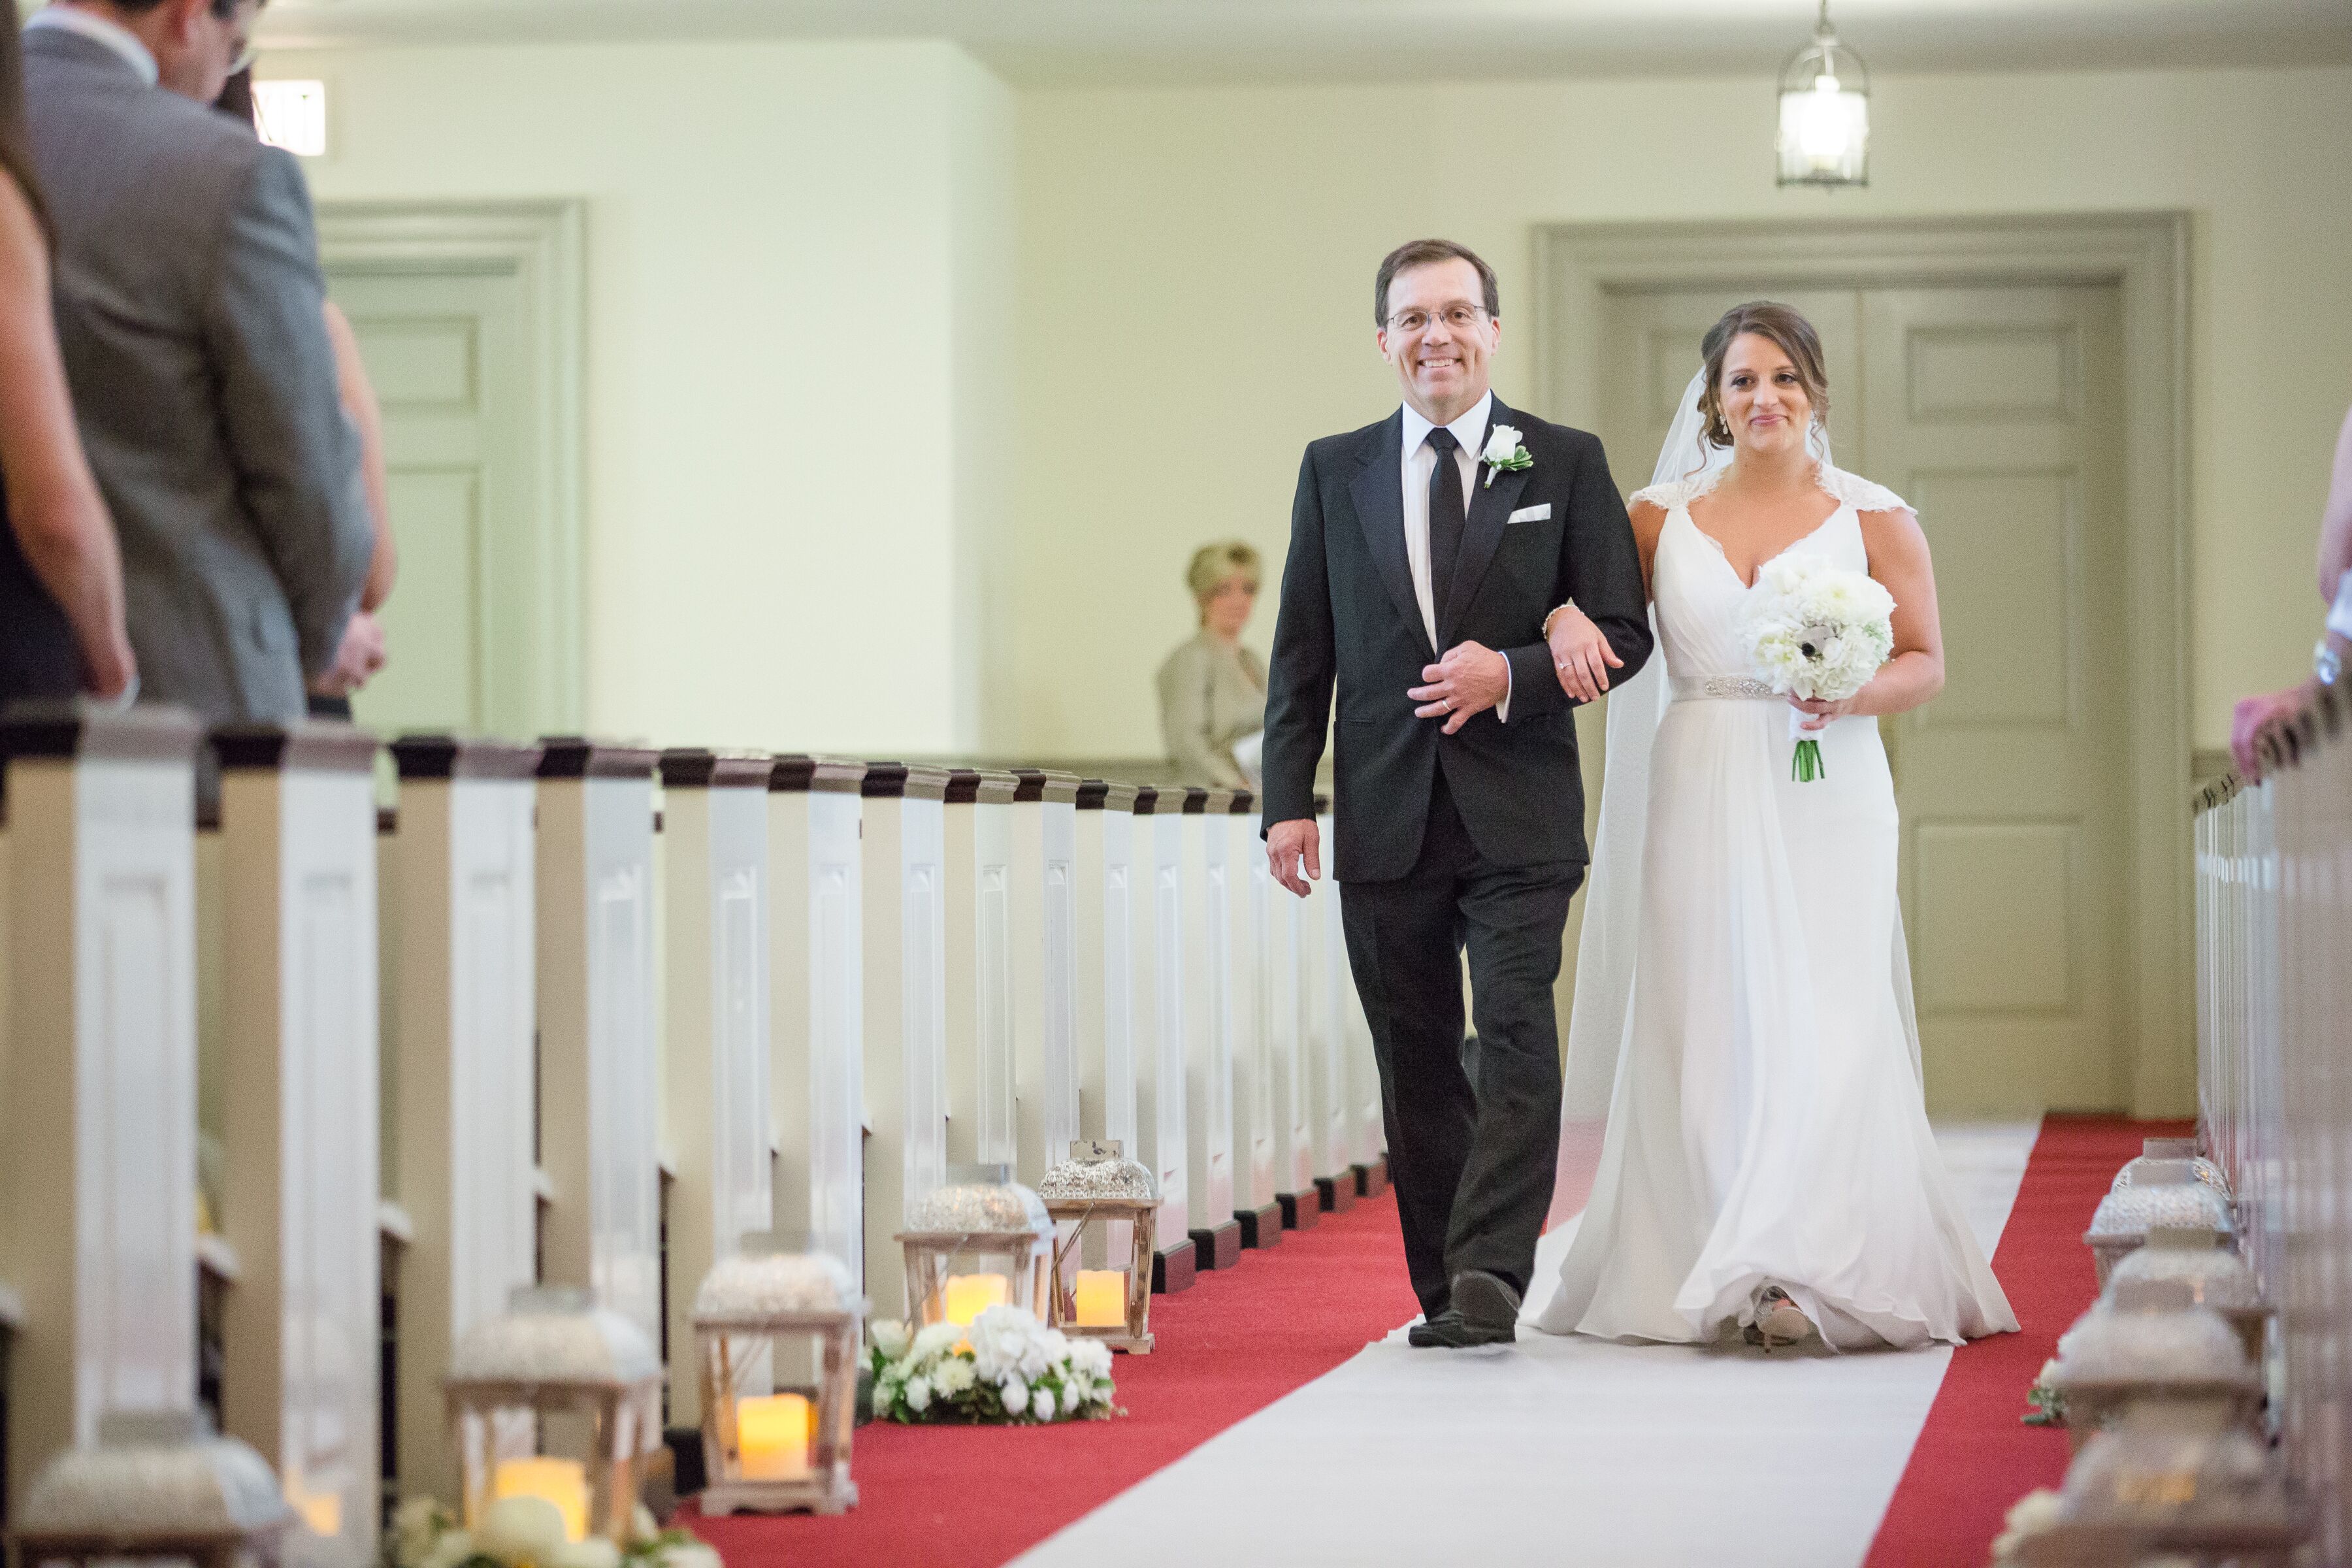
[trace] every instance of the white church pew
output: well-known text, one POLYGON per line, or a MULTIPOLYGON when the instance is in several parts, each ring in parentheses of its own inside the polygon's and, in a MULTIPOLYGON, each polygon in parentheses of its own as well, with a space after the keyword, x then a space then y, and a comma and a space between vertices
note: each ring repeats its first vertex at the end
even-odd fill
MULTIPOLYGON (((1133 952, 1135 939, 1135 785, 1088 778, 1079 784, 1076 796, 1073 878, 1076 892, 1075 963, 1076 1050, 1081 1139, 1118 1142, 1130 1159, 1137 1157, 1133 952)), ((1088 1257, 1088 1265, 1100 1266, 1132 1256, 1131 1227, 1123 1220, 1107 1227, 1106 1255, 1088 1257)))
POLYGON ((658 1344, 662 1323, 658 1112, 660 1088, 655 1016, 656 978, 653 779, 656 752, 562 736, 545 740, 538 770, 535 860, 540 1164, 552 1191, 541 1236, 545 1282, 589 1289, 598 1304, 630 1320, 658 1344))
POLYGON ((669 1426, 693 1429, 700 1425, 698 1350, 690 1327, 699 1284, 716 1263, 738 1254, 743 1236, 772 1231, 768 895, 768 790, 772 759, 675 748, 662 753, 664 867, 664 966, 667 1146, 676 1161, 668 1218, 669 1426))
POLYGON ((947 1090, 947 1159, 950 1163, 1013 1163, 1017 1160, 1011 932, 1013 802, 1020 782, 1010 773, 956 768, 950 773, 943 808, 943 854, 941 879, 945 907, 945 1005, 943 1031, 947 1090))
POLYGON ((811 1245, 844 1260, 856 1279, 864 1274, 862 1085, 864 978, 862 953, 860 797, 865 764, 804 756, 778 756, 772 765, 768 794, 771 905, 772 1121, 775 1142, 772 1206, 780 1234, 806 1236, 811 1245))
POLYGON ((1286 1229, 1312 1228, 1324 1208, 1315 1179, 1315 1113, 1311 1089, 1313 1029, 1310 1014, 1315 947, 1309 941, 1318 911, 1274 884, 1262 847, 1249 861, 1253 902, 1263 910, 1265 922, 1262 1016, 1265 1024, 1265 1051, 1272 1111, 1275 1194, 1286 1229))
POLYGON ((1065 1160, 1080 1130, 1076 1044, 1075 889, 1073 886, 1077 778, 1069 773, 1016 769, 1018 782, 1013 806, 1009 910, 1016 1124, 1015 1170, 1020 1182, 1034 1187, 1052 1165, 1065 1160))
POLYGON ((1243 1232, 1234 1206, 1232 1003, 1233 924, 1226 851, 1232 791, 1194 786, 1184 789, 1181 818, 1184 930, 1188 1203, 1198 1266, 1206 1268, 1230 1268, 1238 1261, 1243 1232))
POLYGON ((945 1174, 943 809, 948 773, 940 769, 879 761, 869 764, 863 784, 864 1022, 866 1291, 877 1316, 908 1316, 902 1251, 897 1240, 908 1203, 938 1188, 945 1174))
POLYGON ((1347 1140, 1350 1167, 1360 1196, 1378 1196, 1387 1186, 1386 1138, 1382 1096, 1370 1028, 1346 954, 1344 929, 1339 916, 1343 895, 1329 868, 1335 842, 1334 823, 1327 804, 1318 797, 1320 837, 1328 891, 1331 894, 1326 940, 1337 944, 1339 962, 1332 973, 1340 1048, 1345 1064, 1347 1140))
POLYGON ((413 1228, 401 1265, 395 1466, 401 1491, 457 1499, 457 1472, 449 1449, 443 1380, 455 1342, 478 1319, 506 1310, 513 1288, 534 1282, 537 1183, 533 1156, 535 985, 535 882, 532 819, 539 747, 413 734, 392 745, 401 781, 392 878, 398 903, 396 1079, 396 1199, 413 1228))
POLYGON ((213 741, 221 763, 222 903, 204 915, 220 926, 225 948, 224 1237, 239 1263, 223 1310, 222 1414, 226 1429, 270 1460, 309 1533, 299 1541, 298 1559, 357 1566, 374 1561, 379 1497, 378 901, 373 735, 339 723, 216 731, 213 741))
MULTIPOLYGON (((1307 1063, 1305 1071, 1313 1115, 1312 1173, 1327 1212, 1345 1212, 1355 1204, 1356 1109, 1350 1090, 1346 991, 1351 984, 1340 920, 1339 891, 1327 870, 1323 879, 1309 883, 1309 897, 1299 902, 1307 1063)), ((1317 796, 1318 815, 1328 818, 1328 798, 1317 796)), ((1325 819, 1322 854, 1329 856, 1328 822, 1325 819)))
POLYGON ((1227 912, 1231 924, 1230 962, 1234 1208, 1244 1247, 1270 1247, 1280 1242, 1284 1226, 1278 1196, 1276 1109, 1270 1046, 1269 989, 1270 883, 1256 828, 1258 816, 1252 792, 1233 791, 1222 820, 1212 819, 1206 830, 1223 834, 1227 912))
POLYGON ((200 731, 193 717, 160 707, 107 715, 77 706, 25 705, 0 720, 9 848, 6 894, 7 1011, 0 1053, 0 1187, 16 1222, 0 1228, 0 1277, 21 1306, 9 1377, 7 1447, 9 1495, 21 1498, 37 1468, 67 1445, 94 1441, 100 1415, 116 1411, 190 1411, 196 1393, 194 759, 200 731))
POLYGON ((1137 890, 1134 904, 1132 1025, 1136 1110, 1134 1157, 1154 1173, 1161 1205, 1155 1218, 1154 1290, 1173 1291, 1192 1284, 1197 1268, 1195 1247, 1189 1231, 1188 1131, 1185 1094, 1188 1067, 1186 931, 1183 877, 1183 789, 1138 787, 1132 808, 1137 890))

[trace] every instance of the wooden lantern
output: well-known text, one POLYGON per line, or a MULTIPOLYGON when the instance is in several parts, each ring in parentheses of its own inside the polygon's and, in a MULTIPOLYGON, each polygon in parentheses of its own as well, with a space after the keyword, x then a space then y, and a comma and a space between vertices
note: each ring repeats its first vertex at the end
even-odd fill
POLYGON ((571 1542, 599 1533, 622 1547, 631 1539, 646 1453, 659 1441, 662 1363, 635 1323, 615 1312, 592 1307, 585 1291, 526 1286, 513 1291, 509 1311, 477 1322, 458 1342, 445 1384, 455 1446, 461 1467, 464 1526, 478 1531, 495 1502, 512 1496, 538 1496, 556 1506, 571 1542))
POLYGON ((694 1313, 707 1481, 699 1505, 706 1516, 746 1511, 841 1513, 857 1501, 850 1462, 864 1306, 845 1263, 825 1254, 747 1237, 744 1253, 716 1264, 698 1290, 694 1313))
POLYGON ((1050 1279, 1048 1322, 1072 1337, 1101 1340, 1114 1349, 1144 1355, 1154 1348, 1149 1326, 1155 1217, 1160 1204, 1150 1171, 1125 1156, 1119 1142, 1080 1141, 1070 1145, 1070 1157, 1049 1169, 1038 1190, 1050 1219, 1074 1226, 1059 1245, 1050 1279), (1083 1262, 1091 1250, 1111 1266, 1101 1269, 1065 1269, 1064 1260, 1074 1257, 1083 1262))
POLYGON ((20 1568, 53 1563, 154 1562, 226 1568, 241 1563, 276 1564, 294 1517, 268 1463, 250 1446, 210 1434, 198 1413, 186 1411, 101 1415, 97 1446, 67 1449, 49 1461, 29 1487, 14 1534, 20 1568))
POLYGON ((909 1206, 906 1229, 896 1237, 904 1252, 908 1321, 915 1329, 946 1321, 967 1326, 989 1305, 1012 1305, 1045 1320, 1047 1314, 1046 1274, 1051 1264, 1055 1227, 1036 1193, 1013 1182, 1009 1164, 950 1165, 948 1183, 909 1206))

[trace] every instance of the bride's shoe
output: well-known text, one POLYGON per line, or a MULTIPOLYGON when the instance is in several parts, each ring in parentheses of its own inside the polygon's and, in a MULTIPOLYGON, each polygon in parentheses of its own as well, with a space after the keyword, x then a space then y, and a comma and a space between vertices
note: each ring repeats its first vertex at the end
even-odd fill
POLYGON ((1743 1337, 1748 1343, 1761 1345, 1768 1353, 1777 1348, 1799 1344, 1814 1332, 1814 1326, 1782 1288, 1769 1284, 1759 1289, 1755 1299, 1753 1321, 1745 1329, 1743 1337))

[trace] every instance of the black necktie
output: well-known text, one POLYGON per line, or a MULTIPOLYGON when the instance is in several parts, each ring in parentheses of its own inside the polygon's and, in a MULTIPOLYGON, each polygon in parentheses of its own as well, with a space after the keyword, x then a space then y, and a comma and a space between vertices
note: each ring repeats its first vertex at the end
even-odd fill
POLYGON ((1433 614, 1441 623, 1450 595, 1465 522, 1465 508, 1458 464, 1454 456, 1459 445, 1451 430, 1442 426, 1432 429, 1425 441, 1437 458, 1431 474, 1428 506, 1431 579, 1433 614))

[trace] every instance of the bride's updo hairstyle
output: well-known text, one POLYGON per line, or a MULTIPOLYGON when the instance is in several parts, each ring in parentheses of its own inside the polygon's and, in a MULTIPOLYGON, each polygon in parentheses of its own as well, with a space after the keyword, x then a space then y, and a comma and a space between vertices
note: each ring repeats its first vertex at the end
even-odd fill
POLYGON ((1730 345, 1740 334, 1752 333, 1767 338, 1787 353, 1810 404, 1814 422, 1825 420, 1830 404, 1820 340, 1811 323, 1793 307, 1769 301, 1750 301, 1728 310, 1708 331, 1702 342, 1706 382, 1698 405, 1705 422, 1704 441, 1722 448, 1733 445, 1733 435, 1722 413, 1720 391, 1725 361, 1730 345))

